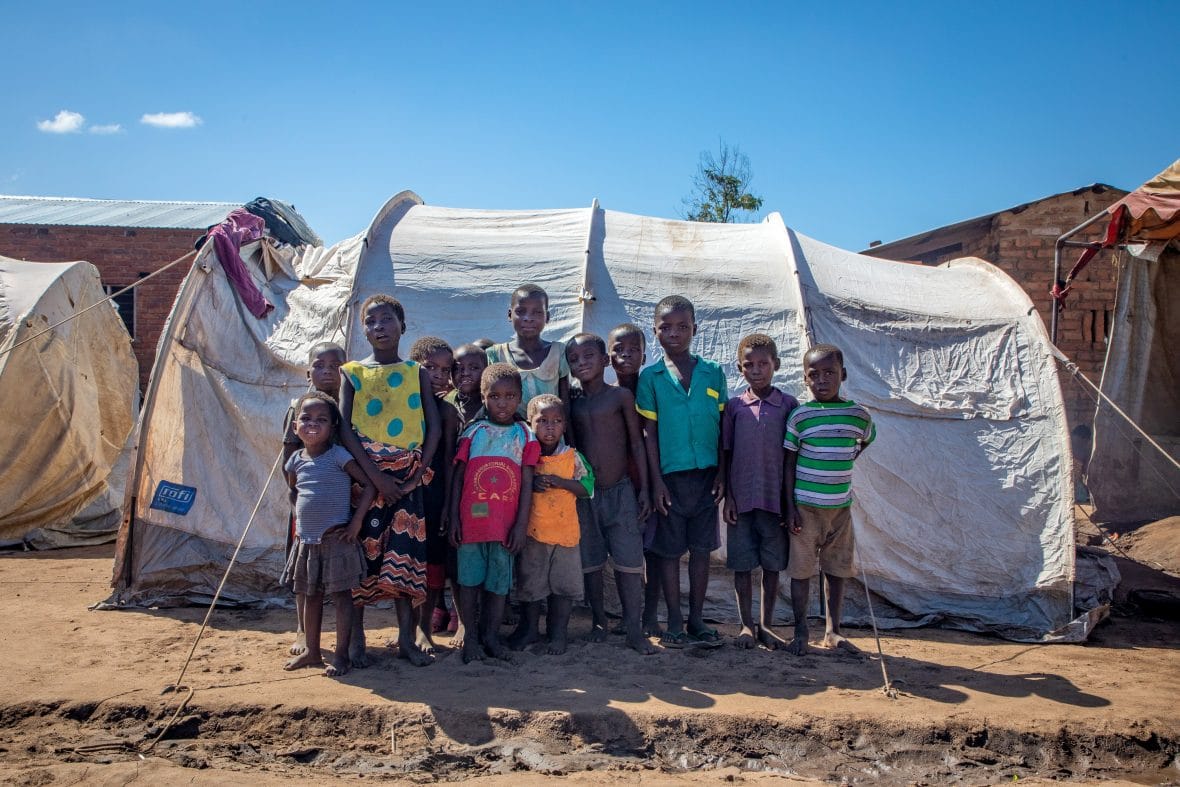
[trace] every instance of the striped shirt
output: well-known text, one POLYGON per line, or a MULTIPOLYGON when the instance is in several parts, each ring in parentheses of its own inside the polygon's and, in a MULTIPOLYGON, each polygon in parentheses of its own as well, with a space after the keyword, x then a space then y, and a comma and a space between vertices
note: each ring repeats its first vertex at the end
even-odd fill
POLYGON ((851 505, 851 481, 854 461, 864 447, 873 442, 877 433, 871 417, 865 408, 851 401, 823 402, 812 401, 801 404, 788 417, 784 448, 798 453, 795 482, 795 498, 797 503, 820 508, 843 508, 851 505))

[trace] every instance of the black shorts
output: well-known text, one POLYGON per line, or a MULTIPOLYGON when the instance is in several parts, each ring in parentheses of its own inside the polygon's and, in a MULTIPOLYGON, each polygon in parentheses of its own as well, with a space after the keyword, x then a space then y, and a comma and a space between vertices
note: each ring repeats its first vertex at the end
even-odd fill
POLYGON ((650 549, 653 554, 663 558, 680 558, 687 552, 712 552, 720 547, 717 506, 713 499, 712 487, 716 479, 717 467, 677 472, 662 475, 672 501, 668 515, 660 515, 656 531, 650 549))

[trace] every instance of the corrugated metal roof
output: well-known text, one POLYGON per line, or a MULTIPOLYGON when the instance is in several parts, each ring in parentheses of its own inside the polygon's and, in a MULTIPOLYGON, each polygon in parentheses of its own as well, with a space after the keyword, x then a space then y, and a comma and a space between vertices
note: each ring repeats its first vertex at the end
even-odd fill
POLYGON ((189 229, 202 229, 221 222, 229 212, 243 205, 239 203, 110 200, 78 198, 19 196, 0 195, 0 224, 189 229))

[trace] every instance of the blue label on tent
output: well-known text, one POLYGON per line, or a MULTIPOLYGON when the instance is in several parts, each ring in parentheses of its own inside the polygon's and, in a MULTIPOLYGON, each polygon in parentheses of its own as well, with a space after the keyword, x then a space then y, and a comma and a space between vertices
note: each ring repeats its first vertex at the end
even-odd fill
POLYGON ((196 488, 164 481, 160 481, 151 502, 150 508, 180 515, 187 515, 195 500, 196 488))

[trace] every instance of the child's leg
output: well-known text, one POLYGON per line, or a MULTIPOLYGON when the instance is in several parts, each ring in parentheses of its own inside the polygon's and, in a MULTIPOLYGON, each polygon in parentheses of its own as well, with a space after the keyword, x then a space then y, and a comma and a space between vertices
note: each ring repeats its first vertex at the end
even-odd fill
POLYGON ((424 666, 430 664, 433 660, 430 655, 418 647, 416 640, 416 619, 415 610, 411 599, 405 596, 397 596, 395 600, 395 606, 398 622, 398 653, 399 657, 407 660, 415 666, 424 666))
POLYGON ((506 642, 507 646, 513 650, 521 650, 536 642, 540 639, 539 622, 542 601, 533 601, 525 604, 516 629, 506 642))
POLYGON ((757 627, 754 622, 752 612, 752 571, 734 571, 734 585, 741 627, 740 633, 735 642, 738 647, 745 648, 752 648, 756 645, 757 627))
POLYGON ((352 628, 353 605, 350 591, 344 591, 331 594, 335 608, 336 622, 336 644, 332 661, 325 671, 328 676, 341 676, 347 674, 351 665, 348 655, 352 628))
POLYGON ((804 655, 808 650, 808 644, 809 632, 807 622, 807 608, 810 594, 809 579, 797 579, 791 578, 791 597, 794 620, 794 637, 787 647, 788 652, 794 655, 804 655))
POLYGON ((761 585, 762 589, 760 604, 760 625, 757 633, 758 639, 763 645, 772 650, 776 650, 785 647, 786 643, 777 635, 773 631, 772 627, 779 585, 779 572, 763 568, 761 585))
POLYGON ((456 605, 461 623, 463 635, 461 644, 462 656, 464 663, 482 659, 483 655, 479 639, 479 623, 476 617, 481 588, 458 585, 458 593, 456 601, 456 605))
POLYGON ((364 615, 365 605, 354 604, 351 616, 351 630, 348 654, 351 666, 358 669, 367 667, 369 663, 366 650, 367 646, 364 628, 364 615))
POLYGON ((433 640, 435 612, 439 607, 443 594, 443 588, 428 588, 426 592, 425 602, 417 609, 418 637, 418 647, 428 653, 433 653, 437 650, 433 640))
POLYGON ((583 574, 585 599, 592 612, 592 628, 588 638, 594 642, 604 642, 607 636, 607 619, 604 604, 604 570, 600 568, 583 574))
POLYGON ((644 594, 642 575, 636 572, 615 571, 615 578, 623 610, 623 622, 627 645, 643 655, 655 654, 657 650, 648 640, 641 622, 641 600, 644 594))
POLYGON ((506 659, 508 654, 499 637, 499 628, 503 618, 508 594, 501 594, 484 591, 481 598, 483 605, 481 639, 485 649, 491 657, 499 659, 506 659))
POLYGON ((322 665, 322 656, 320 648, 320 642, 323 602, 323 593, 306 594, 304 601, 304 628, 307 640, 307 652, 290 660, 284 667, 285 670, 293 670, 305 667, 322 665))
POLYGON ((689 553, 689 607, 688 630, 691 635, 708 630, 703 618, 703 608, 707 590, 710 560, 710 552, 694 550, 689 553))
POLYGON ((845 578, 824 574, 826 585, 825 634, 823 641, 824 646, 830 648, 837 648, 853 654, 861 651, 841 634, 840 625, 845 585, 845 578))
POLYGON ((680 578, 680 559, 660 557, 660 574, 661 588, 665 601, 666 609, 667 633, 672 634, 684 634, 684 622, 681 607, 680 578))
POLYGON ((644 634, 650 636, 659 636, 662 632, 659 627, 658 614, 658 608, 661 596, 661 571, 659 558, 650 552, 645 552, 646 576, 643 601, 642 622, 642 629, 644 634))
POLYGON ((307 651, 307 643, 303 620, 305 599, 303 594, 295 594, 296 620, 297 623, 295 639, 290 648, 291 655, 304 655, 307 651))
MULTIPOLYGON (((573 599, 564 596, 550 595, 548 599, 549 606, 547 621, 548 655, 561 655, 566 652, 568 645, 568 625, 573 605, 573 599)), ((599 572, 601 582, 601 572, 599 572)))

